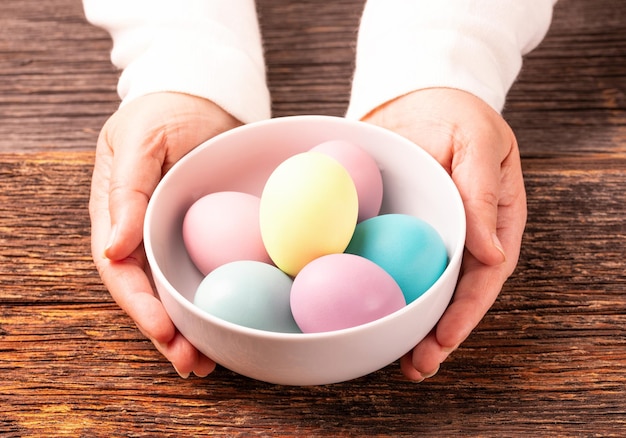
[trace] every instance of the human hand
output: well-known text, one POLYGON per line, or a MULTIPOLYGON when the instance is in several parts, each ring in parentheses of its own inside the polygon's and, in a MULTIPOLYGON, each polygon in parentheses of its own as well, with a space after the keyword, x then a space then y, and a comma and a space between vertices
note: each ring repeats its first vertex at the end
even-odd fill
POLYGON ((199 376, 206 376, 214 369, 215 363, 198 351, 179 333, 153 290, 142 242, 143 224, 148 201, 161 178, 182 156, 204 141, 241 123, 212 102, 201 98, 179 93, 154 93, 137 98, 119 109, 105 124, 98 138, 89 207, 92 230, 92 255, 101 278, 116 302, 135 322, 141 331, 172 364, 182 377, 186 377, 192 372, 199 376))
POLYGON ((500 115, 480 99, 463 91, 444 88, 433 88, 416 91, 385 104, 363 119, 368 122, 390 129, 415 142, 435 157, 449 173, 458 188, 464 203, 467 220, 466 247, 460 275, 452 301, 433 330, 410 352, 401 359, 401 370, 411 380, 421 381, 435 374, 441 364, 471 333, 495 301, 504 283, 514 270, 518 260, 522 236, 526 220, 526 198, 517 141, 511 129, 500 115))

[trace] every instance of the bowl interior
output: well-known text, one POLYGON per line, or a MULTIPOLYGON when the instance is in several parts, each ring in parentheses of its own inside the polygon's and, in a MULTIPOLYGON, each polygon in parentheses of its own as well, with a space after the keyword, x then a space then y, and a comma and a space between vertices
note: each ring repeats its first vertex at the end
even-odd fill
POLYGON ((163 179, 151 201, 152 213, 148 238, 157 266, 172 287, 190 301, 202 277, 189 258, 182 239, 182 222, 186 211, 197 199, 209 193, 228 190, 245 192, 260 196, 266 180, 277 165, 294 154, 306 151, 323 141, 341 139, 357 143, 375 158, 383 175, 384 195, 381 213, 402 213, 414 215, 428 221, 441 234, 451 258, 464 240, 464 227, 460 227, 458 193, 442 168, 424 151, 409 141, 368 124, 321 116, 300 116, 283 118, 246 126, 211 140, 184 157, 163 179))
MULTIPOLYGON (((384 357, 367 369, 356 371, 363 374, 385 365, 396 359, 430 331, 447 305, 454 289, 465 241, 465 219, 462 202, 455 186, 443 168, 426 152, 411 142, 389 131, 369 124, 328 116, 296 116, 273 119, 240 127, 211 139, 185 156, 162 179, 150 200, 144 231, 144 243, 157 288, 168 312, 183 334, 203 352, 224 365, 240 373, 264 380, 282 383, 271 375, 250 373, 235 357, 243 348, 256 349, 254 345, 243 346, 243 337, 248 336, 280 342, 308 338, 318 340, 340 336, 339 332, 353 333, 368 329, 358 327, 341 331, 316 334, 280 334, 245 328, 228 323, 198 310, 191 304, 196 289, 203 277, 189 258, 182 239, 182 222, 187 209, 199 198, 209 193, 230 190, 260 195, 271 172, 285 159, 327 140, 346 140, 359 145, 375 158, 383 176, 384 193, 381 213, 404 213, 422 218, 435 227, 444 240, 449 255, 449 266, 436 284, 414 302, 382 320, 394 319, 394 315, 413 312, 430 300, 429 295, 439 294, 438 305, 411 338, 397 349, 402 352, 395 357, 384 357), (242 336, 236 341, 242 343, 239 351, 231 355, 211 346, 205 348, 206 339, 191 332, 198 329, 198 325, 218 327, 228 334, 236 332, 242 336), (190 316, 201 321, 194 325, 188 321, 190 316)), ((345 374, 331 378, 327 376, 313 381, 325 383, 355 376, 345 374)), ((287 383, 302 384, 296 377, 287 383)), ((285 360, 285 370, 294 365, 285 360)), ((376 321, 365 326, 384 324, 376 321)))

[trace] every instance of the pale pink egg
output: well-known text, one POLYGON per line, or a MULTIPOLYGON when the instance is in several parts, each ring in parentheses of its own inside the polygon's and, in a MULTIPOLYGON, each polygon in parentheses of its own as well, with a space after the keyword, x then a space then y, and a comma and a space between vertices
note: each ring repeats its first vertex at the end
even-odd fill
POLYGON ((259 214, 260 198, 250 194, 238 192, 227 191, 212 193, 199 199, 188 209, 183 222, 183 240, 189 256, 198 269, 205 275, 219 266, 233 261, 248 260, 272 263, 262 241, 259 222, 259 214))
POLYGON ((379 319, 404 307, 406 303, 400 287, 388 273, 370 260, 351 254, 342 253, 323 256, 314 260, 306 265, 295 278, 291 290, 290 303, 293 316, 300 329, 305 333, 325 332, 353 327, 379 319))
POLYGON ((381 209, 383 194, 383 184, 381 172, 375 160, 367 152, 357 145, 348 141, 338 140, 331 140, 319 144, 310 150, 323 153, 337 160, 348 172, 352 178, 357 190, 359 205, 358 222, 378 215, 381 209))

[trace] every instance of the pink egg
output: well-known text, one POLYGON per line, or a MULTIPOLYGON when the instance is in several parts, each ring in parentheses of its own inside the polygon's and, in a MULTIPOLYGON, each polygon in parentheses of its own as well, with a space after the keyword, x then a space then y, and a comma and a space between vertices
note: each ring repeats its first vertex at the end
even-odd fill
POLYGON ((376 162, 365 150, 353 143, 341 140, 331 140, 319 144, 310 150, 326 154, 339 162, 348 172, 352 178, 357 190, 359 205, 358 222, 378 215, 381 207, 383 194, 383 185, 381 173, 376 162))
POLYGON ((295 278, 291 290, 290 303, 293 316, 300 329, 305 333, 327 332, 356 326, 376 320, 392 313, 405 306, 405 300, 402 292, 395 280, 380 267, 369 260, 352 254, 330 254, 316 259, 306 265, 295 278))
POLYGON ((259 222, 259 214, 260 198, 250 194, 238 192, 217 192, 205 196, 197 200, 188 210, 183 221, 183 240, 188 253, 193 262, 202 273, 206 275, 217 267, 230 262, 244 260, 258 261, 272 264, 262 241, 259 222))

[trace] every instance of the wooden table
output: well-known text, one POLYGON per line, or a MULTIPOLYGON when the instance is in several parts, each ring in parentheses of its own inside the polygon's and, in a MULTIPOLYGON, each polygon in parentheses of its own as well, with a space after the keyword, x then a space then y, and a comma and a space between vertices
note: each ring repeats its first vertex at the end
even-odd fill
MULTIPOLYGON (((0 436, 188 436, 211 435, 236 436, 626 436, 626 121, 626 3, 621 0, 562 0, 556 7, 553 26, 543 44, 527 58, 522 75, 511 92, 505 115, 518 134, 528 190, 529 219, 519 266, 488 315, 462 347, 445 362, 437 376, 419 385, 403 381, 396 363, 358 380, 324 387, 279 387, 244 378, 221 368, 207 378, 182 380, 113 302, 94 269, 90 255, 87 205, 95 139, 103 122, 119 103, 115 91, 117 72, 109 65, 109 36, 85 23, 79 0, 2 0, 0 7, 0 436)), ((315 1, 259 0, 276 116, 310 113, 342 115, 347 106, 355 33, 363 0, 315 1)))

